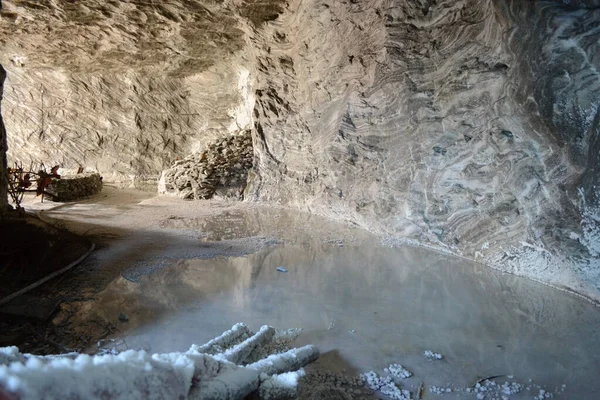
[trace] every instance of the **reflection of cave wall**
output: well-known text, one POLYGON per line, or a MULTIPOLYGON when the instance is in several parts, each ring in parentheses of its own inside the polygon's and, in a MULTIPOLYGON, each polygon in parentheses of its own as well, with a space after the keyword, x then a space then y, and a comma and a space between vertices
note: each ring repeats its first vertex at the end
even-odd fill
POLYGON ((344 2, 335 0, 253 1, 210 3, 186 13, 185 1, 174 1, 167 7, 122 1, 105 5, 121 10, 102 10, 104 2, 90 1, 85 7, 64 4, 65 10, 27 8, 15 0, 8 2, 14 24, 3 26, 2 61, 10 65, 6 105, 11 158, 35 157, 74 168, 80 164, 97 169, 110 179, 154 177, 175 159, 203 149, 216 136, 253 126, 255 173, 248 193, 254 200, 279 203, 355 222, 381 234, 414 239, 521 274, 600 298, 600 161, 599 102, 600 89, 599 12, 597 0, 564 2, 501 0, 430 1, 371 0, 344 2), (44 127, 41 131, 41 87, 45 88, 44 127), (46 38, 26 33, 50 30, 46 38), (65 42, 50 39, 70 33, 65 42), (93 24, 80 20, 88 12, 93 24))

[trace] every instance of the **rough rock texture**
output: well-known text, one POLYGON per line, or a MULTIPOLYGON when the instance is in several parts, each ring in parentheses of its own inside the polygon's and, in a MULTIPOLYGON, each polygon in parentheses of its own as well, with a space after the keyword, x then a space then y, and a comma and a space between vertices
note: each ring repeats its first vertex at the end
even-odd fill
POLYGON ((6 152, 7 150, 7 135, 2 117, 2 106, 1 106, 3 95, 4 82, 6 77, 6 72, 0 63, 0 220, 5 217, 8 205, 8 187, 7 164, 6 152))
POLYGON ((309 345, 270 355, 272 346, 277 341, 275 328, 264 325, 255 333, 250 331, 246 325, 239 323, 204 345, 193 344, 187 352, 175 352, 152 355, 143 350, 130 350, 99 355, 71 353, 43 356, 20 353, 17 347, 0 347, 0 393, 3 399, 83 399, 125 398, 130 399, 221 399, 240 400, 250 397, 253 392, 260 392, 259 398, 267 400, 283 400, 297 397, 298 379, 306 374, 302 368, 320 358, 317 347, 309 345), (262 357, 256 361, 250 361, 259 352, 264 352, 262 357), (57 380, 61 381, 62 385, 56 385, 57 380))
POLYGON ((302 2, 260 33, 255 121, 258 141, 258 178, 253 188, 256 200, 274 201, 352 220, 375 231, 412 238, 494 265, 499 268, 600 298, 600 279, 597 172, 600 134, 598 130, 600 10, 581 9, 543 2, 471 0, 430 2, 424 1, 302 2))
POLYGON ((158 190, 159 194, 170 194, 186 199, 209 199, 214 197, 241 199, 247 183, 248 171, 252 167, 253 157, 252 139, 250 131, 246 131, 241 134, 227 137, 208 145, 207 149, 200 153, 190 155, 182 160, 175 162, 173 166, 163 172, 159 181, 158 190))
POLYGON ((600 300, 600 50, 600 8, 597 0, 563 1, 474 0, 293 0, 289 2, 249 0, 209 1, 177 0, 167 5, 133 1, 45 2, 6 0, 2 15, 9 23, 0 25, 0 61, 9 67, 5 119, 11 133, 9 156, 26 162, 30 157, 66 168, 93 167, 109 179, 142 179, 155 176, 175 160, 197 152, 217 137, 252 127, 255 157, 254 178, 247 192, 249 199, 284 204, 351 221, 393 238, 403 237, 425 243, 600 300))
POLYGON ((63 202, 81 199, 91 196, 100 192, 102 188, 102 177, 96 173, 91 173, 87 174, 83 174, 70 176, 63 176, 59 179, 53 178, 46 191, 50 193, 53 197, 53 200, 63 202))
POLYGON ((75 170, 80 167, 96 169, 108 180, 156 179, 161 171, 178 158, 200 150, 210 140, 222 134, 251 127, 251 114, 254 104, 246 47, 247 35, 243 32, 272 18, 277 2, 263 10, 260 2, 252 1, 235 6, 231 2, 186 0, 171 3, 131 1, 41 2, 14 0, 3 3, 0 28, 0 60, 9 68, 10 76, 7 85, 5 118, 7 125, 16 134, 9 136, 9 158, 21 160, 27 165, 31 159, 75 170))

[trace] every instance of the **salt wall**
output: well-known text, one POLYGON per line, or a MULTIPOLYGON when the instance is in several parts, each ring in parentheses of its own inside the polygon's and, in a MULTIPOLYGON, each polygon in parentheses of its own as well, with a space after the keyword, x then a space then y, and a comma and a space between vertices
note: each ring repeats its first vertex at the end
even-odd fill
POLYGON ((369 0, 211 1, 175 0, 163 5, 128 0, 44 3, 12 0, 4 1, 0 31, 0 60, 8 72, 3 110, 8 132, 9 160, 38 161, 73 169, 83 166, 96 171, 109 181, 155 180, 178 160, 207 150, 207 145, 237 132, 251 131, 254 155, 252 178, 244 193, 246 200, 281 204, 353 222, 388 238, 388 242, 416 241, 600 300, 600 73, 600 11, 598 1, 440 0, 369 0))

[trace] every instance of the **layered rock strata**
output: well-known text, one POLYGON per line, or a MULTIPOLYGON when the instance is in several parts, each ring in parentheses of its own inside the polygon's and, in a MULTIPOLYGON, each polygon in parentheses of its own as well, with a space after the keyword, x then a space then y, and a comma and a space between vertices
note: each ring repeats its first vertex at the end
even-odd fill
POLYGON ((258 38, 255 122, 258 175, 251 192, 255 200, 279 203, 345 219, 394 238, 404 237, 487 263, 501 269, 574 290, 600 300, 600 214, 598 206, 600 55, 600 10, 543 2, 471 0, 467 1, 429 1, 298 2, 273 25, 267 25, 258 38))
POLYGON ((162 171, 178 159, 204 148, 207 143, 223 135, 250 128, 253 106, 252 63, 247 54, 247 32, 276 17, 279 2, 268 2, 268 7, 259 2, 184 1, 171 3, 140 1, 39 2, 12 0, 3 2, 0 27, 0 61, 9 69, 5 101, 5 119, 9 132, 9 159, 29 164, 61 165, 63 169, 77 170, 79 166, 98 171, 108 181, 130 182, 157 179, 162 171))

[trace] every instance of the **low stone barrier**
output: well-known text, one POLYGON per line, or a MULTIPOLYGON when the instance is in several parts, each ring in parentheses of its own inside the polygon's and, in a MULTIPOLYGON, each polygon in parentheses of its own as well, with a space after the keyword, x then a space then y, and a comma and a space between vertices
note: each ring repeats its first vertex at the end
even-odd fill
POLYGON ((77 200, 99 193, 102 188, 102 177, 96 173, 91 173, 87 174, 82 174, 67 176, 63 176, 60 178, 53 178, 46 190, 46 192, 52 195, 54 201, 64 202, 77 200))

